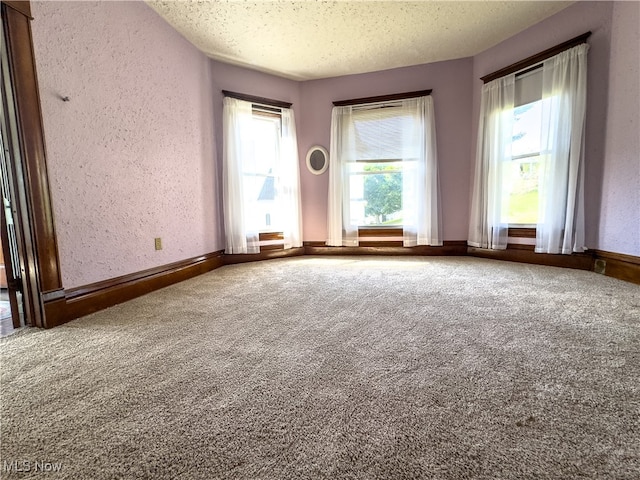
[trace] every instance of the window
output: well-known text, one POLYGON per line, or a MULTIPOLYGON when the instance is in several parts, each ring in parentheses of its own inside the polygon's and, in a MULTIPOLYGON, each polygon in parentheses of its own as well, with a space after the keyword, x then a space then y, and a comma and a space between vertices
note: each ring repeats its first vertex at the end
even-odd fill
POLYGON ((414 118, 400 105, 386 107, 382 106, 367 110, 353 112, 353 140, 355 144, 355 158, 349 164, 350 186, 350 221, 352 226, 398 226, 403 224, 403 169, 407 162, 416 162, 419 153, 415 143, 404 144, 403 132, 414 131, 414 118))
POLYGON ((539 193, 540 181, 544 166, 544 157, 541 144, 542 140, 542 68, 529 72, 515 78, 515 99, 513 112, 511 153, 507 160, 507 164, 502 172, 502 181, 504 192, 502 209, 502 223, 517 227, 531 227, 538 223, 539 207, 539 193))
POLYGON ((247 210, 250 215, 247 221, 261 232, 270 232, 281 231, 280 212, 278 208, 278 191, 280 186, 279 165, 278 161, 280 144, 281 118, 279 114, 270 113, 254 108, 252 112, 251 131, 247 133, 247 138, 252 140, 251 151, 252 161, 245 162, 243 174, 243 191, 245 204, 251 207, 247 210))
POLYGON ((332 111, 331 160, 329 187, 329 232, 327 244, 334 246, 354 246, 359 244, 359 230, 365 226, 370 233, 372 227, 380 229, 389 228, 402 229, 404 246, 427 245, 441 245, 440 233, 439 200, 433 102, 429 95, 413 97, 374 99, 368 102, 338 105, 332 111))
POLYGON ((260 253, 261 237, 271 244, 276 242, 286 248, 300 247, 302 242, 297 144, 293 111, 289 108, 275 107, 226 95, 224 101, 223 127, 224 131, 223 179, 224 215, 226 253, 260 253), (270 234, 278 232, 277 237, 270 234))
POLYGON ((479 248, 506 249, 508 244, 508 232, 510 228, 535 227, 535 253, 567 254, 584 251, 584 136, 586 109, 587 33, 485 77, 481 98, 475 173, 470 219, 468 245, 479 248))

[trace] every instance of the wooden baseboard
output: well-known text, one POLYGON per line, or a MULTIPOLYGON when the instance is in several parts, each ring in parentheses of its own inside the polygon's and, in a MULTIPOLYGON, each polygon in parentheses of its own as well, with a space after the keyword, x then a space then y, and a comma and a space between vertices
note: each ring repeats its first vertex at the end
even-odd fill
POLYGON ((76 288, 66 290, 63 298, 55 298, 48 302, 44 301, 45 317, 44 328, 50 328, 123 302, 207 272, 224 265, 223 251, 219 251, 154 268, 76 288))
POLYGON ((515 245, 505 250, 490 250, 468 247, 466 241, 445 241, 443 247, 424 246, 409 247, 391 246, 328 247, 322 242, 304 242, 303 247, 284 250, 269 250, 249 255, 227 255, 220 251, 127 275, 64 291, 47 292, 43 297, 45 317, 44 328, 50 328, 123 302, 210 271, 225 265, 279 258, 309 255, 370 255, 469 256, 594 271, 625 281, 640 284, 640 257, 598 250, 591 250, 582 254, 562 255, 537 254, 528 246, 515 245))
POLYGON ((472 247, 468 247, 467 253, 471 256, 501 260, 560 267, 592 271, 625 281, 640 285, 640 257, 636 256, 593 249, 583 253, 576 253, 569 255, 555 255, 535 253, 531 245, 513 245, 509 244, 507 250, 489 250, 472 247))
POLYGON ((505 250, 494 250, 471 247, 466 248, 469 256, 524 263, 552 266, 585 270, 593 270, 593 255, 589 253, 576 253, 569 255, 559 255, 535 253, 530 246, 510 246, 505 250))
POLYGON ((231 255, 225 254, 223 259, 225 265, 242 263, 279 258, 301 256, 305 254, 305 247, 297 247, 299 248, 281 249, 265 250, 261 249, 261 252, 256 254, 233 254, 231 255))
POLYGON ((640 257, 599 250, 592 250, 594 258, 594 271, 608 276, 640 285, 640 257))
POLYGON ((422 246, 409 247, 397 246, 395 242, 377 242, 373 245, 365 244, 365 246, 347 247, 337 247, 327 246, 322 242, 304 242, 305 255, 405 255, 428 256, 449 256, 466 255, 467 245, 466 241, 444 241, 442 246, 422 246))

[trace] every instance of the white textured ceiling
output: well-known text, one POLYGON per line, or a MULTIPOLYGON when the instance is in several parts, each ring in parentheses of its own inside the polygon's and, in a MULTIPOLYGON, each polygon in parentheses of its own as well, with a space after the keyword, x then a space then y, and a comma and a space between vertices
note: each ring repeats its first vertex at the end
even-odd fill
POLYGON ((186 38, 211 58, 297 80, 305 80, 368 72, 472 56, 502 41, 570 5, 573 1, 385 1, 290 1, 264 0, 258 1, 222 0, 188 1, 147 1, 149 5, 186 38))

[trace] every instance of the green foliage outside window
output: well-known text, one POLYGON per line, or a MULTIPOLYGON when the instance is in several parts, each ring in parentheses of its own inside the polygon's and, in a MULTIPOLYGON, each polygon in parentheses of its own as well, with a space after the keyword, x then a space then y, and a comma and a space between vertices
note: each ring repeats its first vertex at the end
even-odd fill
POLYGON ((366 199, 365 214, 368 217, 375 216, 377 224, 382 224, 386 222, 388 215, 401 211, 402 207, 402 172, 397 169, 399 167, 392 165, 367 165, 363 168, 365 172, 382 172, 378 174, 371 174, 365 175, 364 182, 364 198, 366 199))

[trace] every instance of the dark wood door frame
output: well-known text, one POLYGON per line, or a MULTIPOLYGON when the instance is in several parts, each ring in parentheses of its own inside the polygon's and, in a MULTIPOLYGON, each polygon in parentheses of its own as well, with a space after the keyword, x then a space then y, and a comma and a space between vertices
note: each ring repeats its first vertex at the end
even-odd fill
POLYGON ((36 288, 26 308, 31 315, 27 320, 32 326, 47 327, 50 320, 61 314, 60 310, 65 304, 55 228, 48 176, 42 116, 31 30, 31 10, 29 1, 10 1, 2 0, 2 16, 8 53, 9 68, 13 87, 13 99, 15 103, 19 144, 22 159, 24 192, 26 197, 26 212, 21 213, 20 223, 28 223, 32 242, 27 257, 27 268, 23 274, 36 288))

